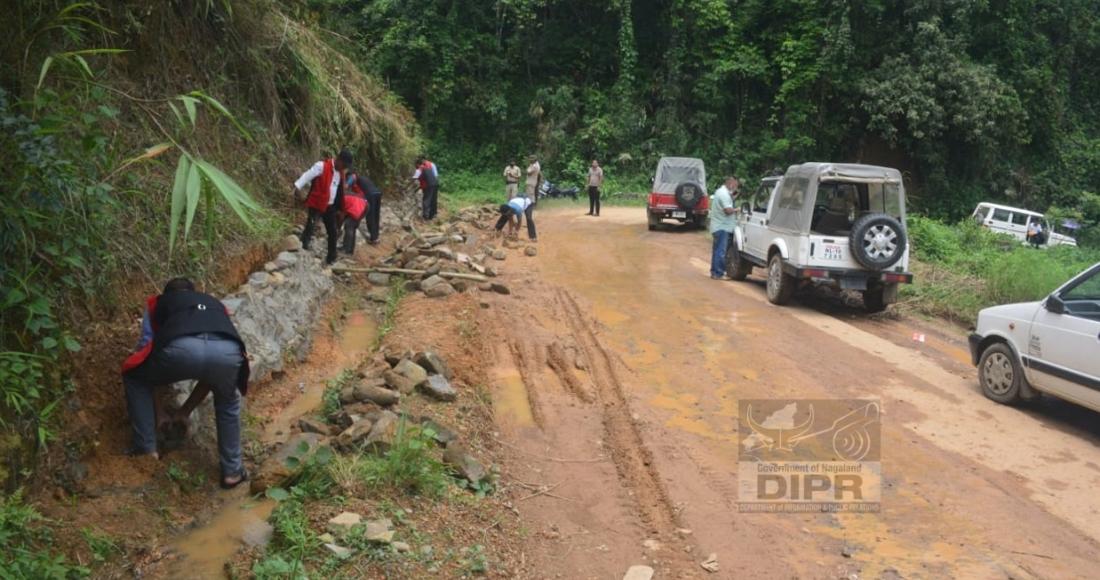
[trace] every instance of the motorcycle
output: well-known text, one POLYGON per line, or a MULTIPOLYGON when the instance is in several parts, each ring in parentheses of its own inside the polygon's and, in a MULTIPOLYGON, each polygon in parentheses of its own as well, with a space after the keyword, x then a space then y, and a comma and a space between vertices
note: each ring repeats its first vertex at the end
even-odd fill
POLYGON ((538 190, 538 199, 550 198, 554 199, 567 197, 576 200, 578 194, 579 188, 575 187, 571 187, 566 189, 562 189, 557 185, 547 180, 543 181, 538 190))

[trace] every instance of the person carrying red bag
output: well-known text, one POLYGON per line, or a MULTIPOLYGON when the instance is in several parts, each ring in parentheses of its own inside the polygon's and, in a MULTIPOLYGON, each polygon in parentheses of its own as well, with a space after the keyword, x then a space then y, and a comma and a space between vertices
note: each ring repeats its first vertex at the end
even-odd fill
POLYGON ((378 226, 376 221, 370 218, 377 215, 380 203, 381 192, 367 176, 356 173, 348 173, 346 183, 343 209, 345 213, 343 251, 350 255, 354 254, 357 230, 363 217, 368 216, 368 227, 372 244, 377 243, 378 235, 378 226))

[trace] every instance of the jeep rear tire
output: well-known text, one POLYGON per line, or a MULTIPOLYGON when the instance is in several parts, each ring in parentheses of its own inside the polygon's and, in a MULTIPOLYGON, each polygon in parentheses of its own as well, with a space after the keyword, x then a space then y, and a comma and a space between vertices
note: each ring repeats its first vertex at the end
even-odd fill
POLYGON ((656 230, 661 221, 660 218, 653 214, 654 213, 647 212, 648 231, 652 231, 656 230))
POLYGON ((772 304, 781 305, 787 304, 794 293, 795 287, 795 279, 783 271, 783 260, 780 253, 776 252, 770 257, 768 265, 768 273, 766 285, 767 298, 772 304))
POLYGON ((881 285, 870 287, 866 290, 862 291, 862 299, 865 310, 871 313, 876 313, 884 311, 887 306, 885 299, 885 288, 881 285))
POLYGON ((1020 364, 1012 350, 1008 345, 1002 342, 998 342, 989 346, 982 352, 978 366, 979 381, 984 395, 988 398, 996 402, 1009 405, 1018 403, 1021 398, 1021 391, 1026 380, 1020 364))
POLYGON ((906 249, 907 243, 905 230, 900 221, 886 214, 875 213, 863 216, 853 224, 850 236, 850 246, 854 259, 863 266, 872 270, 883 270, 892 266, 900 260, 906 249))
POLYGON ((695 209, 706 195, 704 189, 701 185, 690 182, 684 182, 676 186, 675 191, 675 199, 679 207, 689 211, 695 209))
POLYGON ((731 239, 726 256, 726 272, 731 280, 742 281, 752 272, 753 265, 742 256, 741 252, 736 247, 736 242, 731 239))
POLYGON ((693 224, 695 228, 700 229, 707 229, 708 225, 708 217, 705 215, 695 215, 692 219, 693 224))

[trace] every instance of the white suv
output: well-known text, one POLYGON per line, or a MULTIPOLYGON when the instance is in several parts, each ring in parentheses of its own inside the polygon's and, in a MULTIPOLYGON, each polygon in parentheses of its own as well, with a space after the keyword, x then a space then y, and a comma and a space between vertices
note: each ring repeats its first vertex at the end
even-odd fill
POLYGON ((1044 301, 1003 305, 984 309, 979 313, 975 331, 969 338, 972 361, 978 368, 979 380, 983 393, 992 400, 1007 404, 1035 398, 1038 390, 1100 412, 1100 280, 1100 263, 1094 265, 1053 292, 1044 301))
POLYGON ((727 271, 734 280, 743 280, 755 266, 767 268, 767 297, 774 304, 786 304, 797 287, 813 284, 827 284, 861 292, 865 307, 871 311, 880 311, 896 301, 898 285, 913 281, 908 269, 909 255, 905 222, 905 196, 901 175, 896 169, 856 164, 807 163, 791 166, 782 178, 767 178, 748 199, 742 199, 738 223, 727 257, 727 271))

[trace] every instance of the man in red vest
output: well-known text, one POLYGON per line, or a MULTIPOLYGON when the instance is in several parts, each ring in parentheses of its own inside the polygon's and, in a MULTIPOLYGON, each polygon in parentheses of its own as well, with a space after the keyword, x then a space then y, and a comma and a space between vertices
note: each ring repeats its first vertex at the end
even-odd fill
POLYGON ((123 362, 122 373, 133 436, 132 455, 147 455, 158 458, 156 432, 158 423, 167 422, 163 412, 159 418, 155 388, 193 379, 198 382, 188 400, 172 419, 185 423, 193 410, 209 393, 213 392, 221 475, 221 487, 230 489, 249 479, 242 462, 240 436, 240 397, 247 392, 250 369, 244 344, 222 303, 212 296, 195 291, 193 283, 184 277, 167 282, 162 295, 148 297, 142 323, 142 334, 135 351, 123 362))
POLYGON ((343 200, 345 172, 352 164, 352 155, 348 150, 342 150, 337 157, 319 161, 303 174, 294 184, 294 193, 299 199, 305 196, 305 204, 308 209, 307 220, 301 236, 303 249, 309 249, 316 220, 320 217, 325 227, 328 247, 325 264, 331 264, 337 259, 338 214, 343 208, 343 200), (307 183, 309 186, 308 195, 304 194, 307 183))
POLYGON ((419 182, 419 186, 422 192, 422 216, 424 220, 429 221, 436 217, 438 206, 438 192, 439 188, 438 175, 438 169, 431 161, 423 157, 419 157, 416 162, 416 170, 411 178, 419 182))

